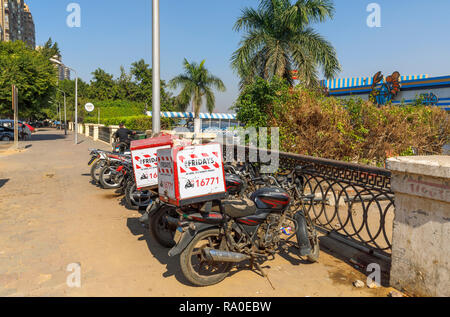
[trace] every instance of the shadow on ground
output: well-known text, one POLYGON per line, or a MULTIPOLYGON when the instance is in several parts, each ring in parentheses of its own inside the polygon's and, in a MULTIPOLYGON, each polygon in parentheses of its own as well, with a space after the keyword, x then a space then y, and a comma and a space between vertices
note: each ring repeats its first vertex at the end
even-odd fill
POLYGON ((42 141, 46 141, 61 140, 66 138, 67 136, 59 134, 38 134, 32 136, 31 139, 27 140, 28 141, 38 142, 42 141))
POLYGON ((166 265, 167 272, 163 273, 163 277, 167 277, 174 276, 180 283, 191 286, 189 282, 185 279, 181 271, 179 263, 179 257, 169 257, 168 253, 169 249, 161 246, 155 240, 151 235, 149 229, 145 227, 139 222, 139 218, 127 218, 127 226, 132 234, 135 236, 139 236, 138 239, 140 241, 145 241, 150 252, 161 264, 166 265))
POLYGON ((326 236, 319 237, 320 240, 320 246, 321 252, 327 253, 329 255, 352 267, 364 275, 367 276, 374 272, 368 269, 369 264, 379 264, 381 269, 380 276, 381 280, 380 282, 382 287, 389 287, 390 273, 390 261, 389 263, 383 260, 365 252, 359 251, 358 250, 341 243, 330 237, 326 236))
MULTIPOLYGON (((127 226, 132 234, 135 236, 139 236, 138 241, 146 241, 148 248, 151 253, 161 264, 166 265, 166 271, 163 275, 163 277, 167 277, 174 276, 177 280, 179 282, 187 286, 194 287, 197 287, 191 284, 184 276, 180 267, 180 256, 170 257, 168 253, 170 249, 161 246, 151 234, 149 228, 144 226, 139 222, 139 218, 127 218, 127 226)), ((244 271, 251 271, 262 278, 264 278, 260 271, 255 267, 252 269, 249 260, 233 265, 227 277, 228 279, 234 275, 244 271)), ((292 264, 297 265, 307 263, 307 261, 300 259, 294 259, 291 254, 286 254, 295 251, 291 248, 289 251, 279 255, 287 258, 289 257, 292 264)), ((264 261, 257 260, 263 270, 267 273, 271 267, 270 265, 271 259, 264 261)))
POLYGON ((2 188, 9 180, 10 179, 0 179, 0 188, 2 188))

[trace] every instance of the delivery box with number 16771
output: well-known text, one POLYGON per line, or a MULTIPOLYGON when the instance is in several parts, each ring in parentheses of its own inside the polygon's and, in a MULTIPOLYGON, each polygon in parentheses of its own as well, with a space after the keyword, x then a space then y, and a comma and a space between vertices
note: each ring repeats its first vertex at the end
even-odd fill
POLYGON ((222 149, 220 144, 214 143, 209 144, 188 146, 182 147, 174 147, 170 149, 161 149, 157 151, 158 163, 159 196, 162 201, 178 206, 184 206, 190 204, 197 203, 224 198, 226 193, 222 149))

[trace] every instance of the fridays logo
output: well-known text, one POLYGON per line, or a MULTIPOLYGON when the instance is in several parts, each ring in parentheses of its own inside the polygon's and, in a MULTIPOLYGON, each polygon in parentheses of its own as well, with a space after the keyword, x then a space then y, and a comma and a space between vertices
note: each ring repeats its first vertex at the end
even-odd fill
POLYGON ((191 172, 205 171, 218 168, 221 166, 217 162, 218 152, 213 152, 212 155, 205 153, 201 153, 201 155, 192 154, 187 157, 180 155, 179 159, 184 166, 180 166, 180 170, 181 174, 191 172))

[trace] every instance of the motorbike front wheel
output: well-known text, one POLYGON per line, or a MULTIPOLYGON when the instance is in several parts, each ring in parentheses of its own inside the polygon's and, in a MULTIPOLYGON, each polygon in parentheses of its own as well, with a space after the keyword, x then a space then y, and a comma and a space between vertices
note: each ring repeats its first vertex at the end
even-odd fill
POLYGON ((204 256, 202 250, 206 248, 225 250, 226 249, 221 242, 219 229, 214 228, 214 229, 205 230, 197 234, 188 246, 180 255, 180 263, 181 269, 184 275, 189 282, 197 286, 208 286, 216 284, 222 281, 227 277, 232 266, 232 263, 224 262, 209 262, 204 256))
POLYGON ((132 181, 127 184, 125 192, 125 199, 127 208, 132 209, 137 209, 141 207, 146 207, 150 204, 151 200, 151 192, 147 190, 142 191, 138 190, 135 182, 133 181, 132 181))
POLYGON ((105 165, 105 160, 101 159, 100 160, 96 160, 92 165, 90 173, 91 175, 92 180, 96 183, 99 183, 99 176, 101 171, 105 165))
POLYGON ((116 177, 118 172, 116 170, 117 167, 113 166, 104 166, 100 172, 99 177, 99 181, 103 188, 106 189, 117 189, 121 187, 122 179, 123 179, 123 175, 119 175, 119 177, 116 177))
POLYGON ((320 250, 318 234, 316 229, 313 223, 308 216, 306 219, 308 229, 308 233, 310 242, 312 249, 311 253, 307 256, 307 260, 312 263, 318 262, 320 250))

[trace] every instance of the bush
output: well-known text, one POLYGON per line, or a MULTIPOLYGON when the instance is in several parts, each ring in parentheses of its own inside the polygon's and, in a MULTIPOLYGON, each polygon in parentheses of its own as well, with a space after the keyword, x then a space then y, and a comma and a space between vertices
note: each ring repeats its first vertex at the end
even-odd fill
POLYGON ((95 110, 90 113, 86 112, 83 107, 81 111, 85 122, 95 120, 97 120, 92 122, 97 123, 98 119, 98 109, 100 109, 100 119, 107 119, 120 117, 135 116, 145 115, 145 104, 137 102, 133 102, 121 100, 116 100, 114 101, 102 101, 92 102, 95 106, 95 110))
POLYGON ((239 120, 248 126, 260 127, 265 126, 280 127, 280 150, 295 153, 331 159, 357 162, 375 165, 383 165, 387 157, 416 154, 441 154, 443 146, 450 142, 450 122, 448 113, 436 107, 416 106, 401 106, 387 105, 379 108, 370 102, 359 99, 344 100, 332 97, 326 97, 321 91, 313 91, 298 87, 289 90, 283 85, 276 84, 278 88, 274 89, 274 82, 259 82, 246 88, 238 100, 235 106, 239 120))
MULTIPOLYGON (((110 100, 102 101, 93 102, 96 108, 92 113, 87 113, 84 108, 80 111, 84 116, 84 122, 98 124, 98 113, 96 110, 100 108, 100 123, 107 126, 114 125, 119 125, 119 123, 123 122, 127 128, 134 130, 139 130, 141 131, 150 130, 152 126, 152 117, 145 115, 145 104, 137 102, 133 102, 124 100, 110 100)), ((167 118, 161 118, 161 129, 169 129, 172 124, 172 120, 167 118)))
MULTIPOLYGON (((142 131, 151 130, 152 126, 152 117, 144 115, 139 116, 132 116, 120 117, 104 119, 100 120, 100 123, 106 126, 116 125, 116 126, 123 122, 128 129, 142 131)), ((172 124, 171 120, 167 118, 161 118, 161 129, 165 130, 166 129, 170 129, 172 124)), ((85 123, 98 123, 98 119, 91 118, 85 120, 85 123)))
POLYGON ((280 102, 280 98, 287 95, 288 87, 287 83, 283 80, 276 78, 270 81, 267 81, 261 78, 258 78, 255 83, 244 88, 244 90, 238 99, 233 109, 236 111, 238 120, 244 123, 248 126, 259 127, 266 127, 269 119, 270 107, 274 104, 280 102))

